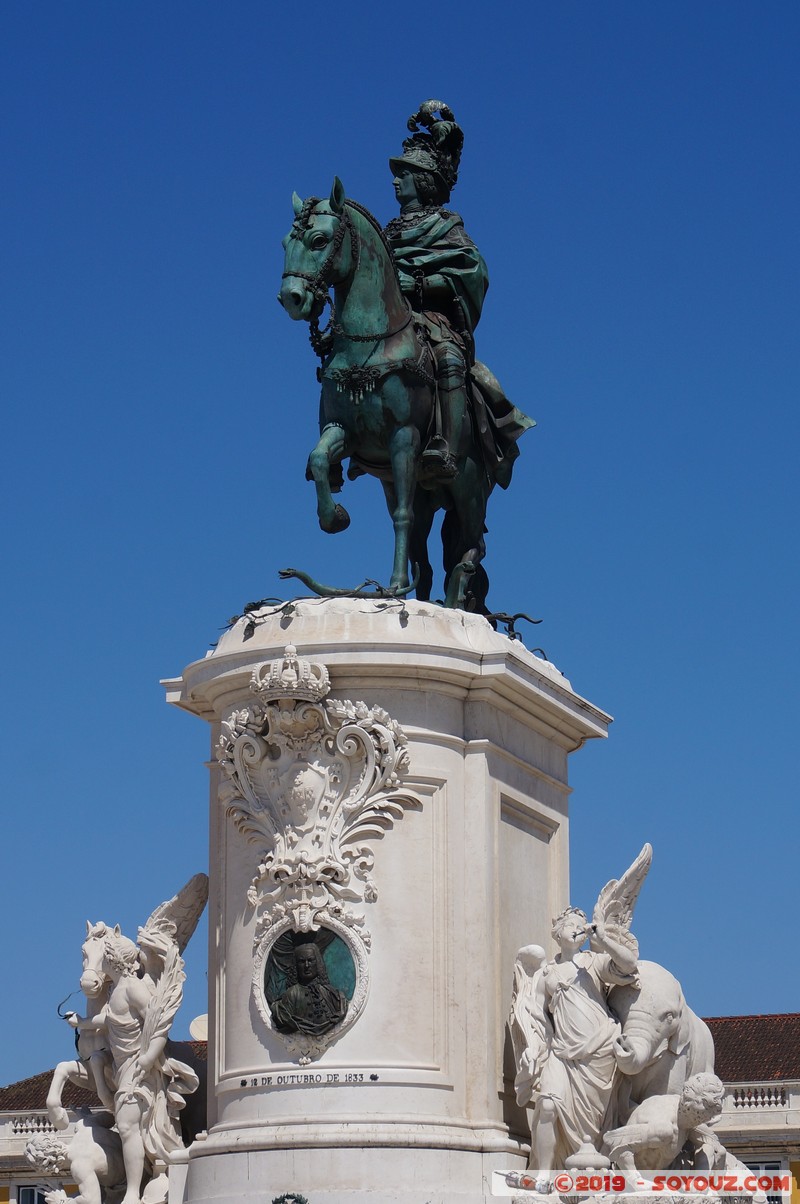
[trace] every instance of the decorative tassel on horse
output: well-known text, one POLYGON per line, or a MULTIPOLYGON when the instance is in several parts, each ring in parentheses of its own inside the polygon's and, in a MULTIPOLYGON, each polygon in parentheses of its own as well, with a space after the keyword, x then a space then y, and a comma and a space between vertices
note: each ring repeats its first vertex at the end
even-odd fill
POLYGON ((330 371, 326 374, 336 384, 337 392, 348 392, 354 405, 358 405, 368 393, 373 393, 387 371, 386 367, 354 365, 330 371))

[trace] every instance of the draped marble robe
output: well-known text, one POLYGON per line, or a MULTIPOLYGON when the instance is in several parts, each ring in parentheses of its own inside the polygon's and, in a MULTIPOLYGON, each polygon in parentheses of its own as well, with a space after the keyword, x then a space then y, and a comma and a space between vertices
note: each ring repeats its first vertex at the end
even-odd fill
POLYGON ((606 997, 609 986, 630 984, 635 976, 623 974, 608 955, 582 952, 572 961, 550 961, 542 970, 547 1011, 552 1021, 552 1035, 536 1093, 537 1098, 549 1097, 555 1105, 558 1117, 559 1143, 556 1165, 563 1167, 565 1158, 576 1151, 588 1136, 598 1150, 602 1134, 612 1121, 613 1091, 618 1073, 613 1043, 621 1032, 621 1026, 609 1009, 606 997))

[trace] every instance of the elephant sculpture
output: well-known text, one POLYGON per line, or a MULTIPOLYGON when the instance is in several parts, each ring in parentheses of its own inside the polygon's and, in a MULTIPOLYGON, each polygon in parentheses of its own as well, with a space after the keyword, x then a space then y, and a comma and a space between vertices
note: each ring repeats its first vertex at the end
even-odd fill
MULTIPOLYGON (((549 961, 542 946, 528 945, 519 950, 515 964, 510 1026, 517 1070, 514 1086, 518 1105, 532 1107, 530 1165, 537 1170, 537 1190, 551 1190, 555 1170, 576 1155, 589 1157, 588 1146, 594 1145, 593 1158, 603 1159, 602 1140, 610 1133, 621 1153, 639 1139, 638 1121, 627 1130, 633 1111, 643 1106, 647 1122, 674 1109, 687 1120, 693 1111, 699 1081, 715 1109, 722 1086, 714 1076, 714 1047, 709 1027, 687 1006, 678 980, 660 964, 638 959, 638 944, 631 930, 633 907, 651 862, 652 850, 647 843, 631 866, 617 879, 610 880, 600 893, 590 924, 584 912, 569 907, 553 921, 552 934, 561 951, 549 961)), ((697 1166, 732 1167, 733 1159, 704 1122, 691 1126, 697 1166)))
POLYGON ((634 1107, 653 1095, 679 1094, 687 1078, 701 1072, 714 1072, 714 1046, 709 1027, 686 1005, 680 984, 672 974, 659 964, 647 961, 638 961, 639 986, 616 986, 611 989, 608 999, 610 1007, 622 1025, 622 1032, 615 1044, 616 1061, 621 1072, 616 1101, 617 1124, 626 1124, 634 1107))

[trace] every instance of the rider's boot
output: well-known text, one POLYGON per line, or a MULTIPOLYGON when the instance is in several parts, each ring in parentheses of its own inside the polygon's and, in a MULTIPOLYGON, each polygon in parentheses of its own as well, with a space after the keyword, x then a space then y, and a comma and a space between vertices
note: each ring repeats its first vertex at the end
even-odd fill
POLYGON ((434 433, 430 437, 421 455, 419 474, 420 483, 424 485, 433 485, 453 480, 458 474, 458 466, 451 449, 450 437, 452 408, 457 405, 460 409, 464 405, 463 389, 447 389, 440 386, 434 433))
POLYGON ((458 473, 458 467, 452 451, 451 436, 454 412, 464 413, 466 409, 466 376, 464 360, 459 350, 448 344, 440 344, 436 349, 437 398, 434 409, 432 434, 421 455, 420 470, 420 481, 426 484, 435 484, 452 480, 458 473))

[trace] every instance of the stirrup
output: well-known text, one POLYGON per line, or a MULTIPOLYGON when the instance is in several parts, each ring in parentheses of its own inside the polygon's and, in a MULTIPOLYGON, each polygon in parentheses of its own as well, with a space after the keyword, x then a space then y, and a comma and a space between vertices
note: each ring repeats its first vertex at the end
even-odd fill
POLYGON ((458 466, 445 441, 441 436, 434 436, 423 451, 420 460, 421 473, 426 477, 435 477, 441 479, 451 479, 458 474, 458 466))

